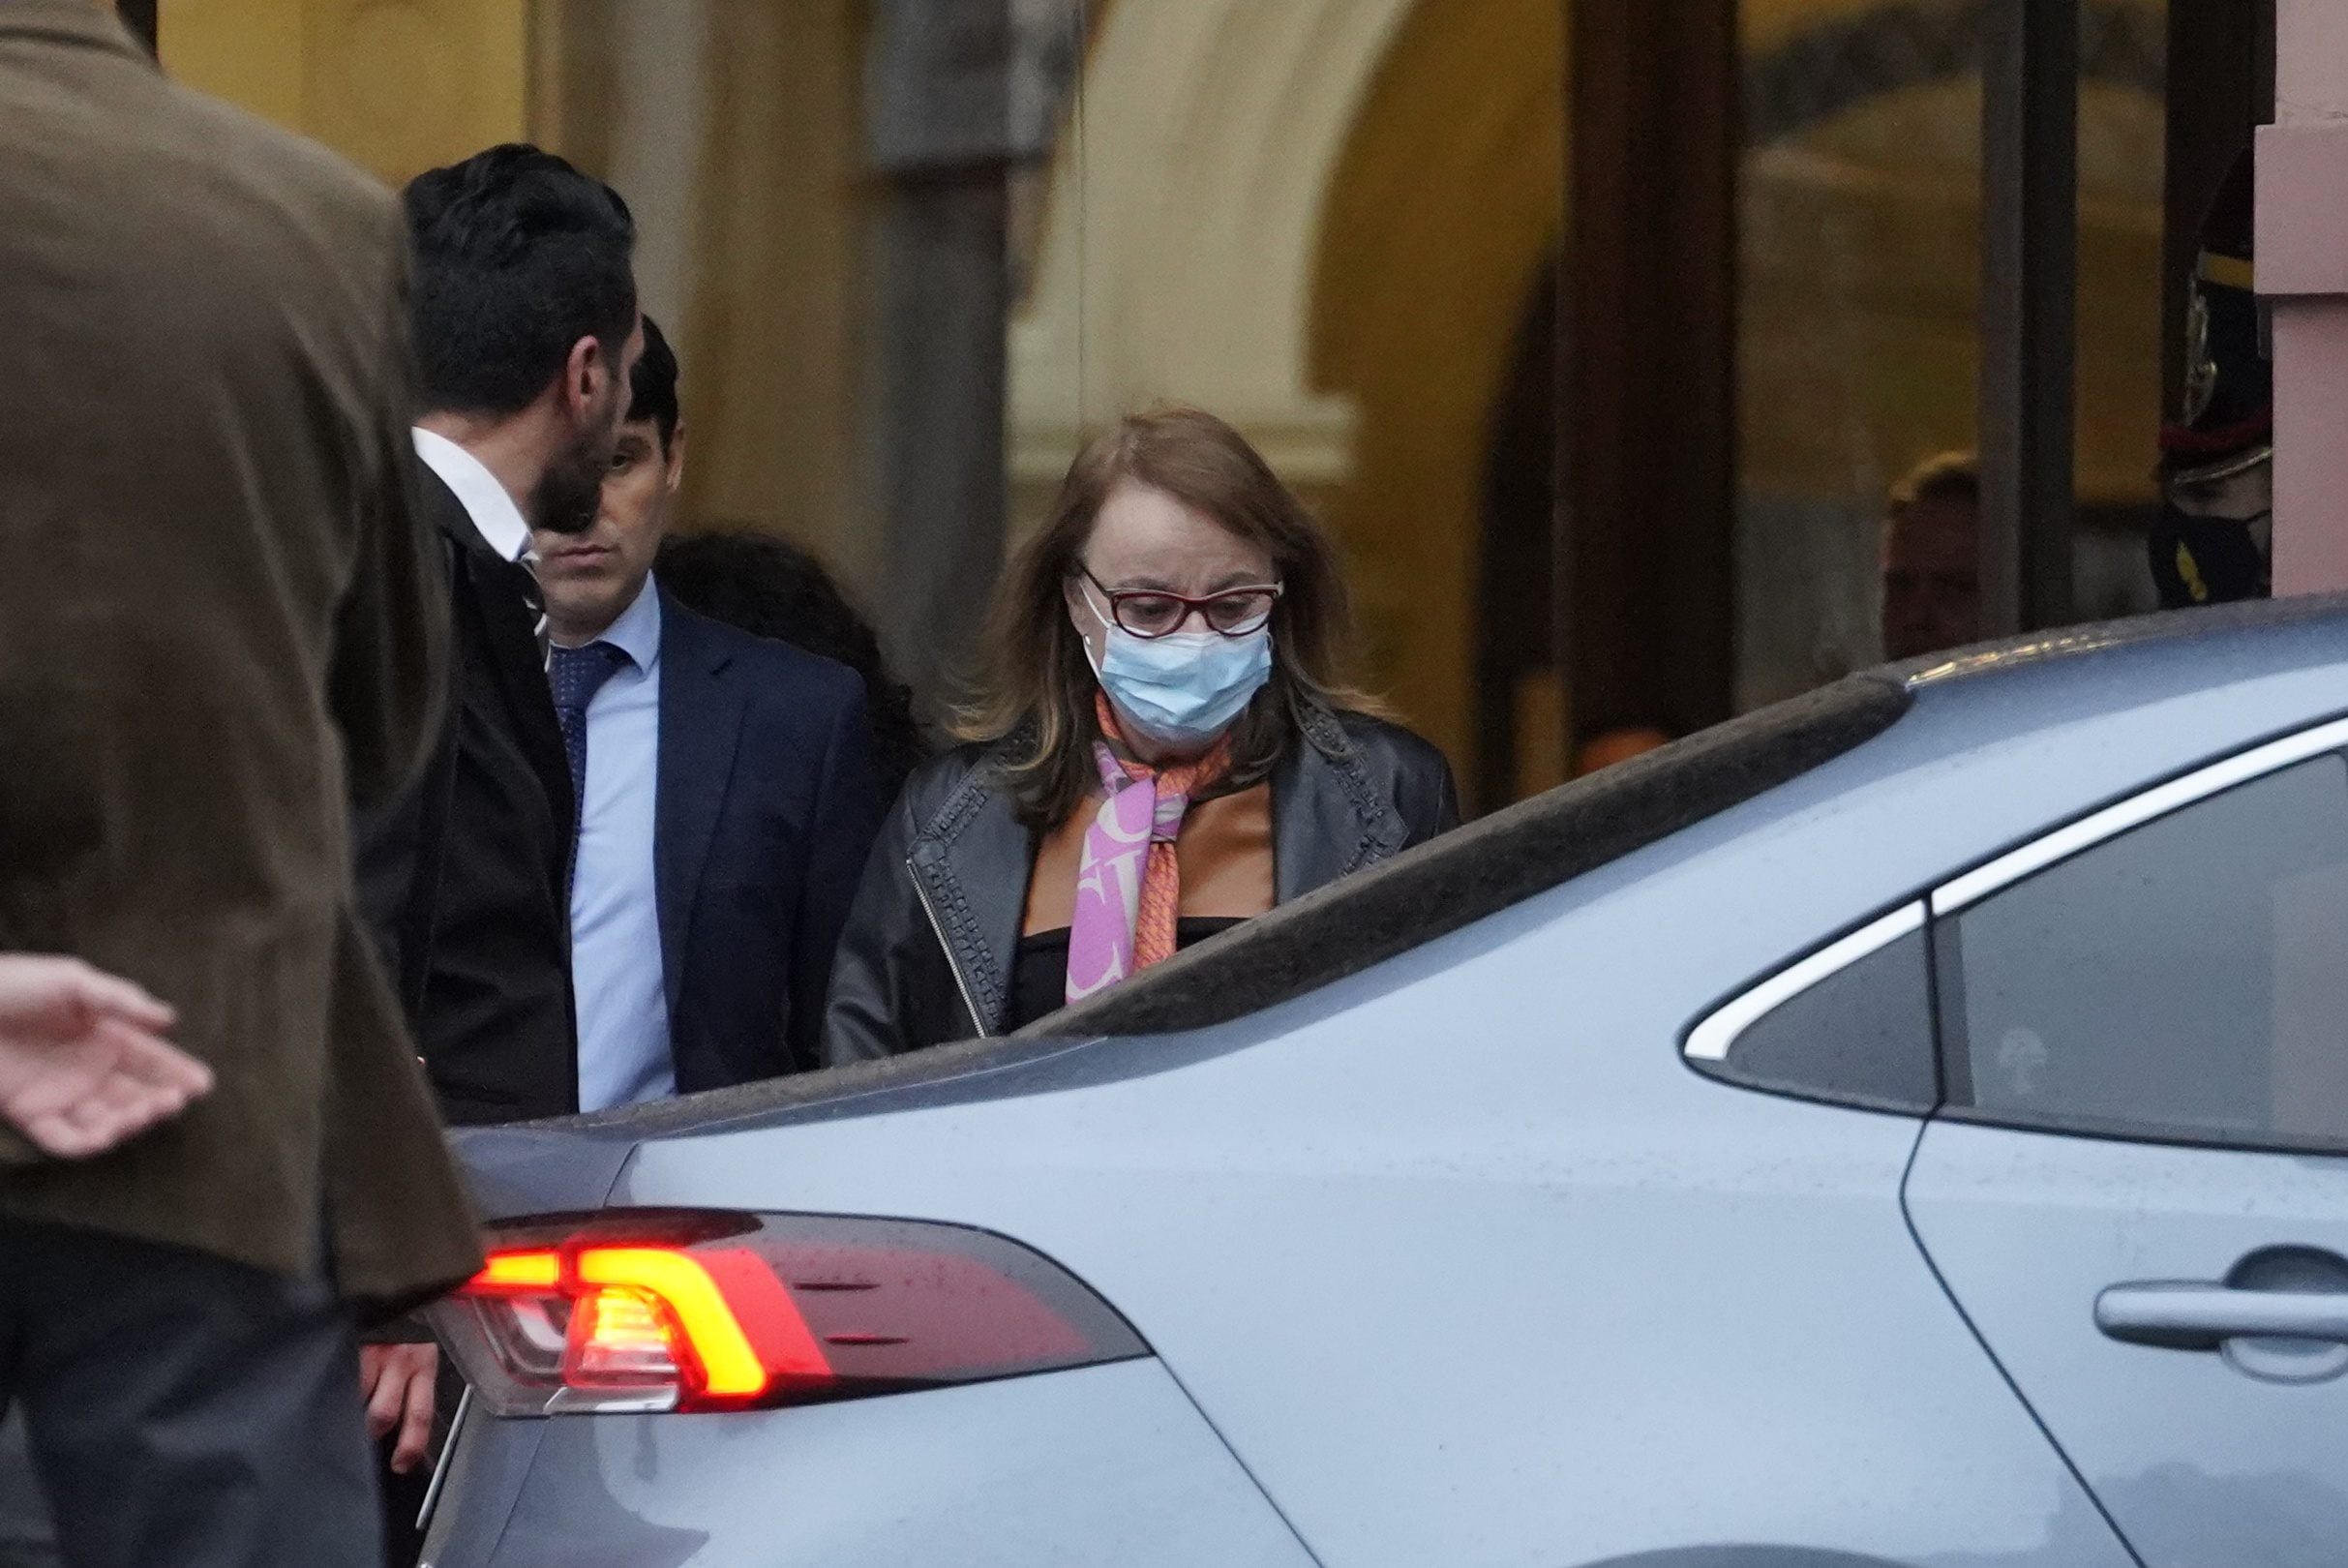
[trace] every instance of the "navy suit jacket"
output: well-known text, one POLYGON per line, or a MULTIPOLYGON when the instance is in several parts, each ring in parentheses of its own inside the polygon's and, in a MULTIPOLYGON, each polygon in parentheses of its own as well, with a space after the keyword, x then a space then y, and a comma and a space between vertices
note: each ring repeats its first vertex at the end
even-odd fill
POLYGON ((878 799, 862 679, 841 664, 709 620, 663 592, 655 840, 655 886, 674 1064, 679 1093, 726 1087, 818 1066, 827 989, 835 949, 887 802, 878 799))

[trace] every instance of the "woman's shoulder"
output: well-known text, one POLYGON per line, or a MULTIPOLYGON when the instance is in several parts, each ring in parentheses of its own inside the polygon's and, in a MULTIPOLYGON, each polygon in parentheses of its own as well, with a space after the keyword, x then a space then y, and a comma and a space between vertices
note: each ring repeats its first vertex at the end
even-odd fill
POLYGON ((1448 771, 1448 761, 1438 746, 1398 721, 1350 709, 1319 709, 1316 715, 1326 720, 1323 734, 1310 736, 1327 750, 1327 741, 1334 739, 1340 748, 1359 752, 1375 759, 1390 760, 1396 767, 1412 771, 1448 771))
POLYGON ((1002 743, 998 741, 968 741, 955 744, 926 759, 912 771, 905 786, 904 799, 910 805, 926 805, 934 809, 974 779, 985 772, 1002 743))
POLYGON ((916 829, 931 823, 967 792, 994 794, 998 768, 1011 742, 1004 739, 960 742, 925 760, 912 771, 900 795, 899 812, 909 816, 916 829))
POLYGON ((1459 816, 1457 790, 1447 756, 1437 745, 1397 721, 1352 709, 1323 708, 1314 714, 1319 723, 1308 725, 1309 738, 1323 750, 1348 754, 1378 781, 1402 811, 1415 842, 1457 826, 1459 816))

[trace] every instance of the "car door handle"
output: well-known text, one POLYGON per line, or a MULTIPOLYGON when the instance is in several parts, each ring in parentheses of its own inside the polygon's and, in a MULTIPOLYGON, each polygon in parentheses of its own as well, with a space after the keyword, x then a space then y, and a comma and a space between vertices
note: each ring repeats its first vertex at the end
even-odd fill
POLYGON ((2348 1292, 2243 1289, 2213 1282, 2147 1282, 2113 1285, 2100 1292, 2093 1307, 2096 1326, 2108 1337, 2129 1343, 2188 1350, 2217 1350, 2230 1339, 2281 1338, 2348 1343, 2348 1292))

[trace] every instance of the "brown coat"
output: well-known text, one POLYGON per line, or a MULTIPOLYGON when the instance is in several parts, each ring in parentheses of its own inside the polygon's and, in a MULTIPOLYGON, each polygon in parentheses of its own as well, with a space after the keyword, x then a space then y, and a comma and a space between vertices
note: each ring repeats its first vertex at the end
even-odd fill
POLYGON ((85 1164, 42 1161, 18 1139, 0 1147, 0 1213, 193 1248, 284 1273, 316 1270, 323 1236, 345 1293, 367 1303, 402 1302, 464 1277, 477 1262, 475 1232, 391 994, 353 918, 348 809, 388 799, 422 766, 445 685, 445 569, 412 498, 403 226, 389 194, 322 150, 166 82, 112 18, 84 0, 0 0, 0 320, 9 372, 0 378, 0 950, 67 950, 139 980, 179 1009, 178 1040, 216 1069, 218 1089, 180 1120, 85 1164))

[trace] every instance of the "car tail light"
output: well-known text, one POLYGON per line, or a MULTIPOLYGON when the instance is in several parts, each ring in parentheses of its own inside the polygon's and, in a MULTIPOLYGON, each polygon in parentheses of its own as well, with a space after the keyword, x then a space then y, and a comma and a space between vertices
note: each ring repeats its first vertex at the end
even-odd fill
POLYGON ((998 1235, 945 1224, 812 1216, 754 1216, 689 1211, 613 1211, 498 1230, 482 1272, 432 1311, 434 1325, 478 1397, 500 1415, 535 1415, 589 1411, 730 1410, 832 1401, 1098 1364, 1144 1355, 1147 1347, 1114 1311, 1049 1260, 998 1235))

